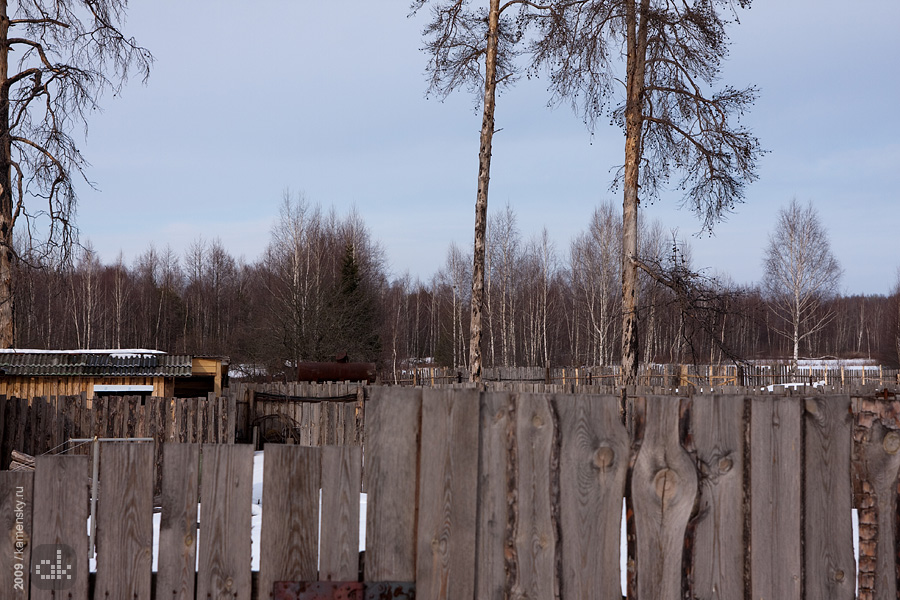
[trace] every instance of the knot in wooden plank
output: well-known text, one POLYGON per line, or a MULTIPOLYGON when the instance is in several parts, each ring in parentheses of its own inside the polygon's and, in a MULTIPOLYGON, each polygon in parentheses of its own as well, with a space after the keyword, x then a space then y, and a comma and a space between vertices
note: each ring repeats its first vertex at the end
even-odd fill
POLYGON ((900 451, 900 432, 892 431, 885 435, 882 445, 886 453, 893 455, 900 451))
POLYGON ((609 446, 604 444, 599 447, 594 454, 593 461, 594 468, 604 471, 614 464, 615 456, 615 451, 609 446))
POLYGON ((679 485, 679 479, 678 475, 674 470, 667 468, 663 468, 657 472, 654 478, 654 487, 656 494, 664 504, 674 499, 678 491, 679 485))

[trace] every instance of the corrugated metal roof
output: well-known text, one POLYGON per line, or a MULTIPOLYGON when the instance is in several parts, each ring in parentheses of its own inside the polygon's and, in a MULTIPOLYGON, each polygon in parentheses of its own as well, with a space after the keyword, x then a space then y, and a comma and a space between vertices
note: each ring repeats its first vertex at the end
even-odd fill
POLYGON ((145 354, 118 355, 106 353, 54 353, 50 352, 34 353, 0 353, 0 373, 9 376, 84 376, 107 377, 190 377, 192 369, 192 357, 185 355, 145 354))

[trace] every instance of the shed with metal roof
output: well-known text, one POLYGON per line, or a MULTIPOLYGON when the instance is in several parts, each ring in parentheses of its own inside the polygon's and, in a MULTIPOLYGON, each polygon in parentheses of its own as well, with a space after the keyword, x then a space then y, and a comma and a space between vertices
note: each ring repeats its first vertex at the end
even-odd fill
POLYGON ((210 392, 220 395, 225 382, 223 373, 227 367, 227 360, 220 357, 194 357, 187 355, 171 355, 152 350, 63 350, 57 351, 12 349, 0 351, 0 394, 9 397, 62 396, 85 393, 90 398, 98 394, 111 395, 148 395, 165 397, 205 395, 210 392))

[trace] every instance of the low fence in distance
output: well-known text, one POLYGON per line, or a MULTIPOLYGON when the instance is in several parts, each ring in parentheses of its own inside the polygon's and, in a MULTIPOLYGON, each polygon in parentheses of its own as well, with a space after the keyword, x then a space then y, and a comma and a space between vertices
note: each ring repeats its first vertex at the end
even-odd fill
MULTIPOLYGON (((763 387, 793 383, 823 383, 827 385, 845 387, 875 385, 900 385, 900 370, 881 366, 811 367, 800 366, 795 370, 788 364, 755 365, 741 367, 734 365, 654 365, 640 365, 637 385, 658 387, 713 386, 763 387)), ((621 385, 621 368, 617 365, 582 367, 487 367, 483 369, 483 381, 487 383, 503 382, 538 383, 562 385, 615 387, 621 385)), ((429 387, 466 382, 469 376, 467 368, 423 367, 382 374, 381 381, 387 384, 425 386, 429 387)))
POLYGON ((226 393, 237 400, 238 427, 237 438, 244 441, 256 440, 257 444, 267 442, 287 442, 310 446, 341 445, 362 445, 367 384, 352 382, 319 383, 303 382, 271 383, 266 384, 234 382, 226 393))
MULTIPOLYGON (((264 474, 258 591, 254 593, 250 562, 252 448, 247 445, 204 445, 201 475, 197 445, 165 444, 157 598, 268 598, 274 581, 356 581, 356 531, 361 478, 368 492, 364 580, 371 582, 414 582, 417 597, 427 599, 472 598, 703 598, 854 599, 857 577, 852 540, 851 508, 858 508, 860 524, 859 599, 897 598, 896 514, 900 449, 900 402, 840 395, 789 396, 761 395, 636 396, 628 399, 624 421, 620 396, 486 392, 476 390, 375 387, 367 407, 366 470, 360 477, 360 448, 267 447, 264 474), (626 590, 620 588, 620 535, 623 501, 627 503, 628 559, 626 590), (198 487, 205 497, 197 547, 196 512, 198 487), (318 526, 320 488, 322 528, 318 526)), ((93 598, 151 598, 152 454, 147 446, 109 445, 101 465, 97 570, 93 598)), ((32 474, 0 473, 0 529, 9 530, 15 493, 31 494, 24 523, 33 545, 63 544, 86 549, 86 456, 43 456, 32 474)), ((77 564, 75 597, 87 598, 87 561, 77 564)), ((12 555, 14 538, 0 538, 0 555, 12 555)), ((0 570, 0 586, 10 586, 11 569, 0 570)))

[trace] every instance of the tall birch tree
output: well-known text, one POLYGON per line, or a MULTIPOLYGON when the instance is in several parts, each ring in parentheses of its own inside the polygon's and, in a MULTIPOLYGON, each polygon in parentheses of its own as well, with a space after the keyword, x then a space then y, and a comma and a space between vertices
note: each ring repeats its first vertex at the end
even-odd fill
POLYGON ((555 101, 569 100, 593 129, 599 116, 608 115, 625 133, 625 159, 616 180, 623 190, 622 277, 622 359, 623 382, 628 385, 637 383, 639 286, 637 273, 642 264, 638 240, 639 203, 657 198, 670 182, 683 193, 683 204, 693 209, 707 231, 743 198, 745 184, 756 179, 756 163, 761 151, 757 139, 740 124, 739 117, 756 99, 756 88, 737 89, 728 86, 716 91, 721 65, 729 50, 726 28, 738 8, 749 8, 751 0, 559 0, 547 16, 539 19, 541 30, 533 44, 537 62, 546 64, 555 101))
POLYGON ((765 277, 763 286, 767 293, 772 308, 782 325, 775 328, 776 332, 789 340, 792 348, 792 364, 796 369, 801 342, 820 331, 834 319, 834 312, 824 307, 824 302, 838 291, 842 270, 831 250, 826 230, 822 224, 811 202, 803 206, 794 198, 788 206, 780 211, 777 225, 769 239, 764 262, 765 277))

